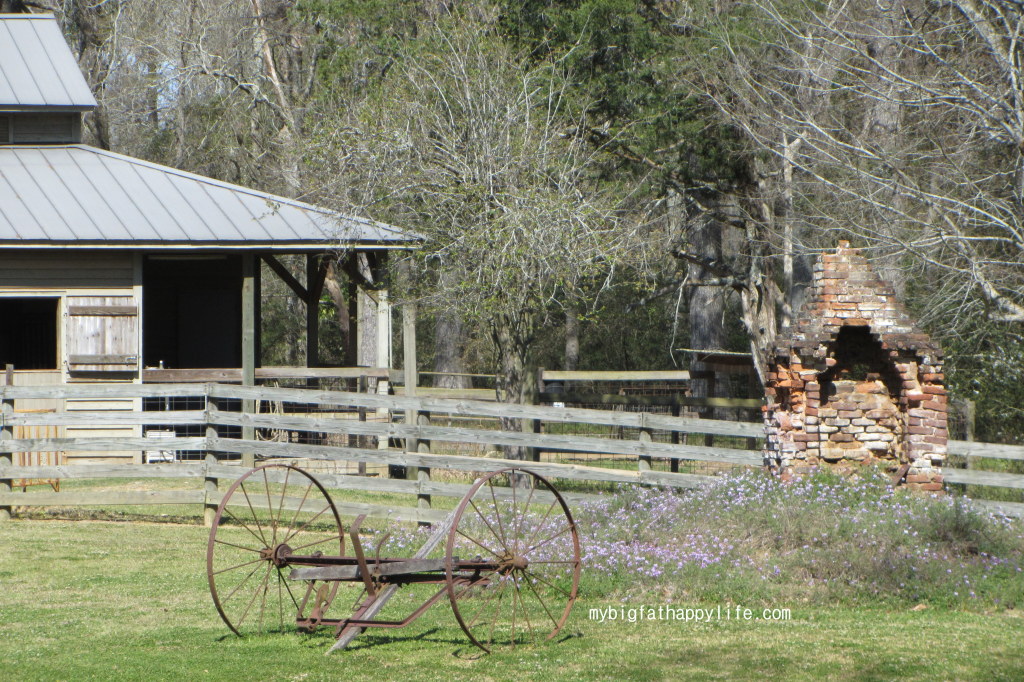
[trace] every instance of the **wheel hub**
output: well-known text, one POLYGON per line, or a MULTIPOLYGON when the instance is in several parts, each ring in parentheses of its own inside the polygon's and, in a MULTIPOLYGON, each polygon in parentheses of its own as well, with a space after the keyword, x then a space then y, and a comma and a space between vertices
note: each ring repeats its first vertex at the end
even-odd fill
POLYGON ((287 565, 288 559, 292 553, 292 549, 288 544, 280 543, 272 548, 269 547, 261 549, 259 553, 262 560, 270 561, 276 567, 280 568, 287 565))

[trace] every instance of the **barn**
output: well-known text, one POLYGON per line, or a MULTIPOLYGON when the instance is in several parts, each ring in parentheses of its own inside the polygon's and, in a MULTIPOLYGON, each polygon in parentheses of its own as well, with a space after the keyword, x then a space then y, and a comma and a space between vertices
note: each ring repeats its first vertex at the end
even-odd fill
MULTIPOLYGON (((347 274, 352 325, 364 315, 359 301, 375 307, 376 365, 386 369, 390 363, 390 308, 378 274, 392 252, 415 247, 421 238, 391 226, 82 144, 82 115, 98 106, 53 15, 0 14, 0 366, 5 367, 3 382, 34 385, 97 382, 231 381, 254 385, 260 371, 260 326, 261 272, 276 273, 307 305, 306 368, 319 366, 317 310, 329 262, 347 274), (281 262, 283 256, 305 258, 306 282, 300 282, 281 262), (357 293, 373 289, 372 298, 357 293)), ((109 405, 19 404, 16 409, 140 409, 129 402, 112 400, 109 405)), ((347 365, 357 365, 355 332, 346 351, 347 365)))

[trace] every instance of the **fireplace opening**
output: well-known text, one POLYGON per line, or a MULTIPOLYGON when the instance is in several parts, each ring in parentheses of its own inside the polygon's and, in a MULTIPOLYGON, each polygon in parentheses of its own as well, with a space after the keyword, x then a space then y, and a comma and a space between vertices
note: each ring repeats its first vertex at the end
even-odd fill
POLYGON ((824 406, 834 400, 837 394, 836 381, 849 382, 881 382, 888 392, 890 400, 897 401, 903 383, 898 371, 880 342, 871 332, 869 326, 843 326, 839 331, 834 341, 829 344, 826 357, 835 362, 826 371, 820 374, 818 379, 821 389, 821 401, 824 406))

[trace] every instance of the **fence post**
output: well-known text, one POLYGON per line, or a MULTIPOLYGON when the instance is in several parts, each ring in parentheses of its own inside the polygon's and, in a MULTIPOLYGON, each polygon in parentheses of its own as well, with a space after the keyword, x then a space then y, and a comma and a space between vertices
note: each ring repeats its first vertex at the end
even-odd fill
MULTIPOLYGON (((431 471, 429 467, 414 467, 410 466, 406 469, 408 478, 413 478, 422 484, 431 480, 431 471)), ((429 510, 431 507, 431 496, 421 492, 417 494, 417 508, 423 510, 429 510)), ((429 440, 417 439, 417 452, 429 454, 431 451, 431 444, 429 440)), ((417 426, 430 426, 430 414, 425 412, 419 412, 416 419, 417 426)), ((419 525, 428 526, 431 523, 421 521, 419 525)))
MULTIPOLYGON (((640 455, 638 458, 638 471, 649 471, 652 469, 653 457, 646 455, 640 455)), ((643 425, 639 431, 638 441, 649 443, 653 441, 653 430, 643 425)), ((641 424, 645 423, 645 417, 646 413, 641 413, 641 424)))
MULTIPOLYGON (((673 417, 679 417, 681 412, 681 408, 678 400, 674 400, 670 410, 673 417)), ((674 457, 670 461, 670 471, 673 473, 679 473, 679 459, 674 457)), ((672 444, 680 444, 680 435, 679 431, 672 430, 671 439, 672 444)), ((676 393, 675 398, 679 397, 676 393)))
MULTIPOLYGON (((0 412, 0 441, 5 441, 13 438, 13 431, 8 421, 13 415, 14 401, 4 396, 2 402, 2 412, 0 412)), ((0 468, 12 467, 12 457, 10 452, 0 452, 0 468)), ((0 506, 0 522, 9 521, 11 517, 13 506, 0 506)), ((0 478, 0 494, 12 493, 11 479, 0 478)), ((9 368, 7 374, 9 380, 12 373, 9 368)))
POLYGON ((207 423, 206 427, 207 449, 205 460, 204 490, 205 494, 204 511, 204 526, 212 527, 216 513, 218 502, 215 502, 218 489, 218 479, 209 473, 209 467, 217 465, 217 457, 210 450, 210 444, 218 435, 214 417, 217 410, 217 399, 211 395, 210 387, 207 385, 206 394, 207 403, 206 408, 207 423))

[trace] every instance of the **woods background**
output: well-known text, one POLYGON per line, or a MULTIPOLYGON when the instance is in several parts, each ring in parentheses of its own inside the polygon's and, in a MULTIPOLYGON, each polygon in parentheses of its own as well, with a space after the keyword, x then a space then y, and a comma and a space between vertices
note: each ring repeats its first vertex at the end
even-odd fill
MULTIPOLYGON (((923 327, 947 349, 947 381, 955 398, 977 402, 976 437, 989 442, 1018 442, 1024 434, 1024 104, 1023 6, 1008 0, 870 2, 587 0, 464 1, 420 0, 0 0, 0 11, 53 11, 61 21, 100 105, 87 119, 89 144, 398 225, 426 237, 424 249, 365 277, 387 282, 393 298, 419 306, 421 367, 441 372, 498 372, 507 401, 529 400, 536 367, 622 370, 690 367, 689 347, 764 353, 801 303, 815 254, 845 238, 862 247, 923 327)), ((304 332, 305 304, 275 277, 265 277, 263 363, 295 365, 304 332)), ((339 362, 350 327, 344 272, 331 268, 319 309, 324 362, 339 362)), ((464 378, 438 375, 437 383, 457 386, 464 378)), ((298 276, 306 264, 297 258, 285 264, 298 276)))

